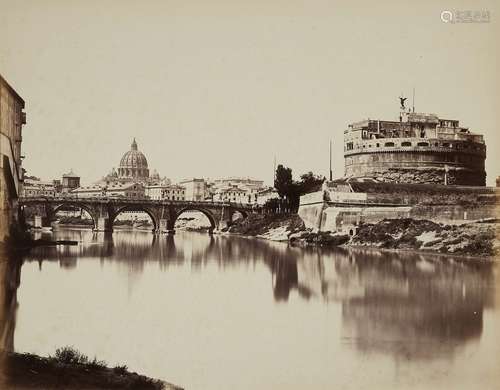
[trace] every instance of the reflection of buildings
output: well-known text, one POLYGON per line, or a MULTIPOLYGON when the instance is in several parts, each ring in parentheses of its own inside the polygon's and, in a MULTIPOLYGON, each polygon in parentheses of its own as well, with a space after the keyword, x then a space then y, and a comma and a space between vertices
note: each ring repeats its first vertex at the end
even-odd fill
POLYGON ((14 350, 14 333, 16 321, 16 314, 18 305, 17 298, 17 290, 20 284, 21 261, 18 257, 11 253, 7 253, 4 248, 0 247, 0 350, 4 349, 10 351, 14 350))

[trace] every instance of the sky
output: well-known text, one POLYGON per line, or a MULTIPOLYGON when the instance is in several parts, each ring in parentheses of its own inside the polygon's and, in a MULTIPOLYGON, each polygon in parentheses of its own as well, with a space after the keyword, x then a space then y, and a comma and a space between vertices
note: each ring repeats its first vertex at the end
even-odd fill
POLYGON ((350 123, 367 118, 393 120, 398 117, 401 93, 410 99, 414 87, 416 112, 432 112, 444 118, 461 120, 461 124, 485 135, 487 146, 487 183, 492 186, 500 168, 499 107, 500 7, 497 1, 378 1, 266 0, 244 1, 204 0, 200 1, 132 0, 0 0, 0 72, 26 101, 27 123, 23 130, 24 167, 28 174, 52 180, 73 169, 86 184, 99 179, 117 165, 135 137, 151 168, 174 180, 192 177, 250 176, 272 182, 274 160, 291 168, 295 176, 309 171, 328 176, 329 140, 333 140, 333 169, 335 178, 343 175, 343 132, 350 123), (441 13, 445 11, 490 11, 490 23, 443 23, 441 13))

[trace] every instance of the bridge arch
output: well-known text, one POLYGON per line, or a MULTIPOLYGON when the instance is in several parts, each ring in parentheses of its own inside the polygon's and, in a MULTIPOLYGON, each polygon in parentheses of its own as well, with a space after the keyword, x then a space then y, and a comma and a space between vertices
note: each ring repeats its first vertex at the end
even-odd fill
POLYGON ((64 207, 72 207, 82 209, 87 212, 90 216, 93 222, 93 229, 96 229, 97 225, 97 219, 98 219, 94 210, 86 204, 77 202, 66 202, 53 206, 51 212, 51 217, 54 217, 56 213, 64 207))
POLYGON ((230 210, 230 221, 231 223, 235 221, 235 215, 240 214, 242 218, 242 219, 246 219, 248 217, 248 213, 247 211, 242 209, 235 208, 230 210))
POLYGON ((109 215, 109 223, 111 227, 120 213, 129 211, 134 212, 143 212, 147 214, 151 218, 153 225, 152 231, 154 232, 160 227, 159 219, 154 211, 148 207, 143 206, 139 205, 126 205, 115 210, 113 214, 109 215))
POLYGON ((209 221, 211 225, 211 230, 217 229, 218 225, 218 220, 214 214, 210 211, 202 207, 198 207, 194 205, 193 206, 189 206, 176 210, 175 214, 172 219, 171 224, 171 228, 173 229, 177 220, 181 215, 182 214, 188 211, 196 211, 200 212, 206 216, 209 221))

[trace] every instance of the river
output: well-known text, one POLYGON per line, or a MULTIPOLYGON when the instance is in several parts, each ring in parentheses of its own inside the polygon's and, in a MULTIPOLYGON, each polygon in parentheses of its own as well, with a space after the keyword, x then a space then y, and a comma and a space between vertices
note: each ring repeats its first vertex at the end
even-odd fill
POLYGON ((111 365, 125 364, 132 370, 191 389, 492 389, 500 387, 500 300, 494 285, 500 285, 498 268, 490 264, 465 264, 452 258, 439 258, 411 253, 398 254, 359 250, 355 251, 292 248, 285 244, 247 238, 180 232, 173 236, 156 236, 148 232, 118 231, 111 236, 79 229, 60 229, 50 236, 56 239, 79 240, 78 246, 36 248, 22 259, 17 292, 17 308, 11 317, 12 341, 15 351, 51 355, 58 347, 71 345, 91 357, 95 356, 111 365))

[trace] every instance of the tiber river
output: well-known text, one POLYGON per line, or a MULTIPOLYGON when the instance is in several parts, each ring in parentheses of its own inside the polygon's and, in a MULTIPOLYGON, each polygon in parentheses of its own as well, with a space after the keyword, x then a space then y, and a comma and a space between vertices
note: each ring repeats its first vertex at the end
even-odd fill
POLYGON ((305 249, 254 239, 179 232, 174 236, 155 236, 148 232, 120 231, 106 237, 90 230, 57 230, 53 238, 79 240, 79 246, 36 249, 24 257, 17 294, 18 303, 13 339, 15 350, 45 355, 53 354, 57 347, 72 345, 89 356, 107 361, 109 365, 125 364, 132 370, 192 389, 500 389, 500 300, 494 286, 500 283, 498 268, 490 265, 466 265, 449 258, 446 262, 418 254, 398 254, 360 251, 305 249))

